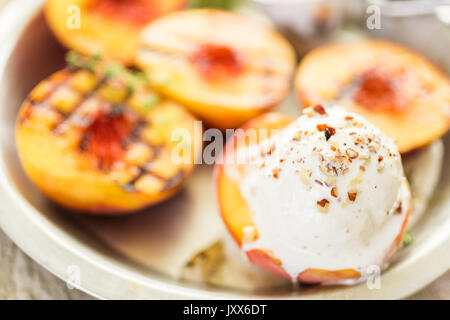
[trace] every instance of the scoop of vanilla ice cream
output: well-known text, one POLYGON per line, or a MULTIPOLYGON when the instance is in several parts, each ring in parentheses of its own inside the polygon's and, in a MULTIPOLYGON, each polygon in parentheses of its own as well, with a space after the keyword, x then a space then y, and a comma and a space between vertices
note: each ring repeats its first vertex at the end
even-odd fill
POLYGON ((264 249, 280 260, 283 268, 294 280, 302 272, 309 268, 330 270, 353 269, 359 271, 364 279, 369 267, 376 265, 382 268, 397 247, 394 243, 401 232, 403 224, 409 215, 410 199, 409 188, 403 172, 401 158, 393 140, 388 138, 363 118, 338 107, 324 109, 319 106, 305 109, 304 114, 287 127, 260 144, 246 149, 252 164, 247 165, 239 183, 242 195, 246 199, 258 233, 258 238, 244 237, 243 250, 264 249))

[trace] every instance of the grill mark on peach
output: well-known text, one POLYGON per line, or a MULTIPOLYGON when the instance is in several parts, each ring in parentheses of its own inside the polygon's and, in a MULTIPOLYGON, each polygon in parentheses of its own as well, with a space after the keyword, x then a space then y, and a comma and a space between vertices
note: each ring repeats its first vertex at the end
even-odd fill
MULTIPOLYGON (((138 119, 132 125, 128 135, 124 137, 121 143, 124 150, 128 146, 134 142, 139 142, 147 146, 154 151, 153 154, 156 155, 160 150, 160 148, 149 143, 140 137, 140 134, 143 128, 149 125, 148 121, 143 119, 139 119, 138 115, 136 114, 125 106, 125 107, 121 108, 121 112, 126 112, 131 115, 136 117, 138 119)), ((83 142, 79 144, 82 151, 87 151, 83 146, 83 142)), ((83 140, 87 141, 87 136, 83 134, 83 140)))
MULTIPOLYGON (((103 76, 98 81, 94 89, 84 94, 74 107, 72 108, 71 112, 65 113, 60 112, 63 116, 63 121, 55 125, 53 129, 53 133, 58 135, 62 124, 85 102, 92 97, 96 95, 99 90, 103 87, 108 79, 107 77, 103 76)), ((127 93, 124 97, 122 101, 111 106, 111 112, 107 116, 111 116, 118 112, 123 113, 126 107, 121 107, 122 104, 130 98, 131 92, 127 91, 127 93)), ((90 133, 84 132, 79 145, 80 150, 84 152, 88 152, 89 147, 90 133)), ((134 132, 137 132, 134 126, 126 136, 121 137, 120 145, 121 149, 124 149, 126 145, 124 145, 134 132)), ((100 170, 104 170, 109 167, 108 163, 111 161, 106 160, 107 163, 103 163, 105 159, 98 158, 98 166, 100 170)), ((68 69, 68 75, 65 80, 66 83, 71 77, 77 70, 73 69, 68 69)), ((135 113, 127 108, 127 113, 135 113)), ((54 110, 58 111, 57 109, 49 106, 54 110)), ((99 98, 99 102, 104 100, 99 98)), ((66 84, 64 82, 60 85, 66 84)))
POLYGON ((129 182, 124 185, 121 186, 122 189, 129 192, 135 192, 136 190, 135 183, 147 172, 144 167, 139 167, 139 173, 135 176, 129 182))
MULTIPOLYGON (((94 89, 83 95, 80 100, 77 103, 72 109, 71 111, 65 114, 65 117, 63 121, 56 125, 53 129, 53 133, 59 136, 61 125, 65 123, 65 122, 82 104, 90 98, 94 96, 98 91, 105 83, 107 79, 107 78, 103 76, 100 79, 94 88, 94 89)), ((71 75, 74 73, 72 71, 71 75)))
POLYGON ((34 105, 47 101, 49 97, 51 97, 57 90, 58 89, 67 84, 67 83, 70 79, 73 73, 71 70, 67 69, 62 73, 62 79, 59 79, 59 82, 56 82, 55 79, 49 78, 51 79, 44 80, 44 82, 51 83, 52 85, 52 89, 39 101, 34 100, 30 97, 31 104, 34 105))
POLYGON ((262 79, 261 88, 261 93, 265 93, 269 92, 274 91, 274 90, 271 84, 272 80, 275 76, 269 69, 264 69, 259 72, 260 73, 262 74, 261 81, 262 79))
POLYGON ((183 170, 179 170, 176 175, 169 179, 166 179, 166 183, 164 187, 163 186, 162 191, 167 191, 175 187, 180 184, 184 177, 184 172, 183 170))
MULTIPOLYGON (((259 91, 267 95, 271 95, 275 94, 280 90, 285 90, 284 88, 274 87, 272 83, 282 81, 280 71, 275 68, 271 68, 266 65, 264 67, 260 68, 253 65, 244 61, 242 63, 245 70, 246 74, 254 73, 261 75, 261 85, 259 91)), ((188 54, 180 50, 176 51, 172 51, 157 47, 150 46, 149 44, 144 44, 143 50, 151 51, 153 53, 163 56, 168 56, 168 58, 173 59, 183 60, 190 63, 188 54)), ((206 81, 213 81, 214 79, 205 78, 206 81)), ((244 72, 242 70, 239 74, 244 72)))
MULTIPOLYGON (((167 56, 168 58, 182 60, 189 62, 189 53, 173 48, 167 48, 157 47, 147 43, 143 43, 140 50, 148 51, 161 56, 167 56)), ((251 63, 246 61, 245 66, 247 73, 252 72, 265 76, 269 75, 273 77, 281 75, 280 71, 267 65, 262 66, 257 66, 251 63)))
POLYGON ((31 116, 32 106, 31 102, 29 100, 26 106, 20 114, 18 122, 18 123, 21 127, 25 122, 31 116))
POLYGON ((172 177, 167 179, 154 172, 146 170, 144 165, 139 168, 139 173, 131 180, 126 184, 121 186, 122 189, 129 192, 134 192, 137 190, 135 185, 139 179, 146 175, 150 175, 161 181, 165 183, 165 184, 161 190, 162 192, 167 191, 175 187, 180 184, 184 177, 184 171, 180 169, 177 174, 172 177))
MULTIPOLYGON (((120 186, 124 191, 132 192, 136 191, 135 184, 143 175, 149 174, 153 176, 162 181, 166 182, 167 185, 171 179, 167 179, 155 173, 148 170, 147 169, 148 166, 157 159, 161 152, 164 146, 156 146, 149 143, 143 140, 139 140, 139 142, 143 143, 149 147, 152 151, 152 155, 150 159, 143 165, 139 167, 139 171, 137 175, 136 175, 127 183, 120 186)), ((164 186, 163 191, 167 190, 164 186)))
POLYGON ((352 97, 357 90, 360 84, 360 79, 359 77, 355 77, 347 84, 342 87, 335 98, 332 100, 327 102, 327 105, 331 105, 342 100, 348 99, 352 97))
MULTIPOLYGON (((42 101, 34 101, 30 98, 30 107, 25 111, 25 116, 21 118, 22 122, 31 115, 33 106, 46 106, 62 116, 62 121, 54 125, 52 132, 57 135, 60 134, 60 128, 73 113, 86 101, 97 94, 98 90, 101 89, 107 80, 107 77, 104 76, 99 79, 94 89, 84 94, 70 112, 65 113, 50 105, 48 99, 60 88, 68 84, 67 83, 80 68, 68 68, 63 71, 64 77, 58 82, 53 82, 53 88, 43 97, 42 101)), ((139 131, 143 124, 138 122, 133 128, 120 142, 122 150, 126 145, 121 144, 127 140, 137 140, 139 131)), ((80 140, 79 149, 83 152, 88 152, 91 133, 85 132, 80 140)), ((98 166, 100 170, 105 170, 110 166, 100 157, 98 160, 98 166)), ((111 116, 117 112, 118 108, 120 108, 119 112, 122 113, 124 109, 120 107, 120 103, 113 105, 110 114, 105 116, 111 116)), ((122 102, 128 100, 132 92, 127 92, 122 102)), ((132 111, 127 109, 127 112, 132 113, 132 111)), ((107 159, 106 162, 110 162, 107 159)), ((49 81, 52 82, 51 78, 49 81)))
MULTIPOLYGON (((124 190, 129 191, 136 191, 135 184, 142 176, 149 174, 164 182, 165 184, 162 190, 165 191, 170 190, 181 182, 184 176, 182 168, 172 177, 167 179, 147 169, 151 163, 157 159, 161 152, 164 146, 157 146, 153 145, 141 137, 141 130, 150 124, 148 120, 142 118, 133 110, 127 107, 127 101, 133 93, 128 91, 121 102, 111 105, 111 111, 101 116, 114 117, 121 117, 125 112, 133 117, 137 119, 125 133, 119 134, 120 138, 116 147, 122 149, 123 153, 128 145, 134 142, 144 143, 153 151, 150 159, 143 166, 139 167, 139 173, 130 180, 127 184, 119 186, 124 190)), ((46 81, 52 82, 52 88, 39 102, 28 98, 29 106, 20 120, 22 122, 31 115, 33 107, 46 107, 56 112, 62 116, 62 121, 54 125, 52 132, 58 135, 61 127, 67 120, 83 103, 97 94, 98 90, 102 88, 105 83, 108 79, 104 76, 99 79, 95 87, 90 91, 83 95, 70 112, 65 113, 52 106, 48 101, 54 92, 68 83, 75 72, 81 70, 81 68, 66 68, 63 72, 64 77, 59 78, 57 82, 50 79, 46 81)), ((92 132, 86 129, 81 138, 78 149, 82 152, 90 152, 88 143, 92 142, 92 132)), ((112 162, 119 160, 121 161, 120 157, 117 153, 118 159, 107 159, 101 156, 97 158, 97 165, 99 170, 104 171, 108 171, 112 162)), ((104 100, 99 98, 99 103, 104 100)))
POLYGON ((159 179, 160 180, 165 181, 166 179, 146 169, 149 165, 150 164, 155 161, 161 152, 163 148, 163 147, 159 146, 155 146, 145 142, 146 141, 141 141, 139 142, 145 143, 148 147, 152 149, 152 155, 150 159, 143 165, 139 167, 139 173, 132 178, 129 182, 124 185, 121 186, 122 189, 126 191, 136 191, 135 184, 140 178, 146 174, 150 174, 159 179))
POLYGON ((113 113, 115 112, 104 113, 100 112, 84 133, 83 140, 85 151, 96 157, 99 163, 99 168, 107 168, 114 162, 121 159, 125 152, 124 143, 125 139, 129 136, 132 129, 134 119, 126 113, 113 113))
POLYGON ((48 102, 49 97, 61 87, 67 84, 70 79, 71 74, 69 70, 65 70, 63 74, 63 78, 57 82, 52 78, 44 80, 44 82, 52 84, 52 87, 47 94, 45 94, 41 101, 37 101, 31 98, 31 93, 27 99, 29 103, 26 110, 21 115, 19 119, 19 125, 22 125, 32 114, 33 108, 37 106, 41 106, 45 105, 61 114, 65 117, 65 115, 57 109, 52 107, 48 102))
POLYGON ((151 148, 156 148, 140 137, 141 132, 145 127, 149 125, 149 124, 147 120, 139 119, 131 130, 129 135, 124 142, 126 146, 127 145, 132 144, 130 143, 138 141, 145 144, 151 148))
POLYGON ((165 56, 172 59, 183 59, 187 58, 186 53, 181 50, 174 49, 172 48, 165 48, 153 46, 147 43, 143 43, 141 49, 142 50, 150 52, 161 56, 165 56))
POLYGON ((83 135, 80 142, 79 147, 80 151, 85 152, 87 151, 88 146, 89 136, 87 135, 83 135))

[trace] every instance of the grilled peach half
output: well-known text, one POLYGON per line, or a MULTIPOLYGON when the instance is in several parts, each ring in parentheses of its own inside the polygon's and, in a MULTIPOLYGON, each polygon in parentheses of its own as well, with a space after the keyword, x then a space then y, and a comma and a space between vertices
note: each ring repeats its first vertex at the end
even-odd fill
POLYGON ((166 199, 179 190, 194 168, 194 159, 201 148, 201 126, 199 138, 195 142, 194 119, 180 104, 158 98, 157 94, 147 88, 139 78, 130 78, 130 73, 125 70, 113 77, 110 72, 71 67, 57 72, 37 85, 31 92, 21 107, 16 126, 16 139, 19 156, 26 173, 39 189, 50 198, 63 206, 82 212, 101 214, 119 214, 138 210, 166 199))
POLYGON ((108 58, 127 64, 132 64, 137 47, 138 35, 143 27, 158 17, 183 7, 185 0, 167 0, 163 1, 153 0, 48 0, 45 7, 45 13, 48 24, 58 39, 68 48, 87 55, 100 51, 108 58))
MULTIPOLYGON (((252 214, 245 199, 242 195, 240 190, 239 181, 235 174, 227 174, 227 164, 217 163, 215 169, 214 176, 218 203, 221 216, 228 230, 238 245, 242 246, 244 242, 245 230, 248 227, 256 231, 255 237, 258 238, 258 231, 252 219, 252 214)), ((226 158, 227 152, 236 152, 237 149, 250 146, 251 142, 247 139, 243 138, 247 130, 251 129, 255 129, 258 137, 257 144, 265 139, 270 137, 274 129, 281 129, 289 125, 294 119, 278 113, 267 113, 256 118, 250 121, 239 130, 236 133, 227 143, 224 149, 222 158, 226 158), (260 135, 259 132, 264 132, 264 135, 260 135), (258 129, 266 129, 261 131, 258 129)), ((329 270, 317 269, 309 268, 299 274, 297 280, 301 283, 333 283, 345 280, 357 279, 361 277, 361 273, 353 269, 329 270)), ((289 274, 284 269, 282 263, 273 253, 267 250, 259 249, 253 249, 245 252, 250 262, 263 268, 268 271, 283 277, 290 278, 289 274)), ((406 231, 407 218, 405 219, 400 232, 391 247, 390 251, 385 254, 388 259, 402 244, 403 237, 406 231)))
POLYGON ((450 127, 450 82, 448 77, 422 56, 400 45, 380 40, 365 40, 353 42, 331 44, 312 51, 300 63, 296 76, 295 85, 299 97, 305 106, 330 101, 337 102, 350 111, 360 114, 379 128, 388 136, 395 139, 400 152, 404 153, 419 148, 444 135, 450 127))
POLYGON ((151 24, 142 32, 136 62, 139 67, 149 71, 151 84, 156 90, 173 99, 182 103, 205 122, 209 126, 222 129, 233 128, 279 104, 288 94, 296 60, 293 48, 279 33, 238 14, 212 9, 196 9, 176 12, 161 18, 151 24))

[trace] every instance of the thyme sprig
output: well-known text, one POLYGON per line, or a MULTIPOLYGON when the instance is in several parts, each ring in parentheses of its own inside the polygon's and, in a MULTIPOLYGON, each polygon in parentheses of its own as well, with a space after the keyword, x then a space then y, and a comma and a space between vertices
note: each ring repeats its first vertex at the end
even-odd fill
POLYGON ((125 74, 126 83, 126 87, 130 95, 136 91, 139 83, 143 83, 145 85, 149 85, 149 78, 146 72, 135 69, 129 69, 122 65, 117 63, 109 62, 107 63, 102 60, 102 52, 98 51, 89 57, 84 56, 74 51, 69 51, 66 56, 66 61, 69 68, 78 68, 87 70, 90 72, 94 73, 99 70, 100 65, 105 78, 111 80, 117 77, 123 77, 125 74))

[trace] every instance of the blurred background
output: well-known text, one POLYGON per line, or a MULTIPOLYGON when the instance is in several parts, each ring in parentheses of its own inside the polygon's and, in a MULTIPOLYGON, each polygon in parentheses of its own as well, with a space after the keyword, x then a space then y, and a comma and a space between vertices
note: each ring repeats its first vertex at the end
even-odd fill
MULTIPOLYGON (((423 53, 450 72, 450 59, 448 59, 448 48, 450 48, 450 1, 442 0, 404 0, 400 1, 376 0, 255 0, 251 1, 229 0, 189 0, 188 5, 192 7, 214 7, 226 10, 234 10, 251 16, 277 28, 292 42, 300 56, 313 48, 331 40, 356 37, 363 33, 375 37, 388 38, 407 45, 423 53), (432 41, 434 37, 439 37, 440 41, 432 41)), ((0 229, 0 299, 91 299, 88 295, 78 291, 68 289, 65 283, 54 276, 30 259, 11 242, 0 229)), ((450 271, 411 298, 417 299, 450 299, 450 271)), ((15 0, 0 0, 0 11, 9 2, 15 0)))

